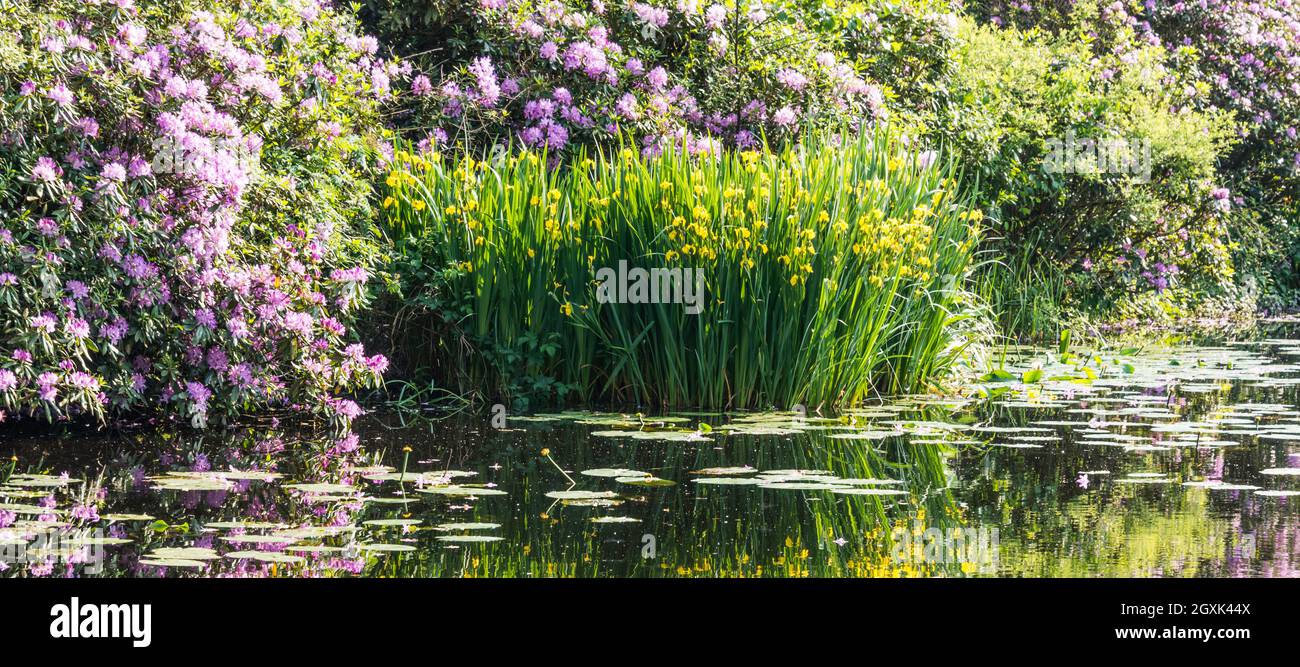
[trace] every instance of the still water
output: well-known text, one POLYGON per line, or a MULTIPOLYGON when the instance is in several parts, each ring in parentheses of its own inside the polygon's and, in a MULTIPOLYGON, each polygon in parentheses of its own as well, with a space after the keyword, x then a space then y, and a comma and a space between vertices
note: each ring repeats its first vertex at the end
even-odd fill
POLYGON ((524 415, 462 415, 430 420, 379 411, 342 437, 271 419, 228 432, 161 431, 142 426, 120 432, 25 435, 0 431, 0 576, 131 576, 672 577, 761 576, 1294 577, 1300 570, 1300 339, 1274 337, 1252 342, 1105 351, 1009 349, 998 368, 948 396, 902 396, 832 416, 809 410, 738 414, 564 412, 524 415))

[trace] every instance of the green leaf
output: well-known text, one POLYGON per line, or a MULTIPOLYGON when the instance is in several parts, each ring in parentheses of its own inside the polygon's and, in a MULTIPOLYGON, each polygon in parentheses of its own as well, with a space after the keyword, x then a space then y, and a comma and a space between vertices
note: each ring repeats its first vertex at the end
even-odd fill
POLYGON ((1010 382, 1015 381, 1016 378, 1010 373, 1002 369, 998 369, 986 374, 980 378, 981 382, 1010 382))

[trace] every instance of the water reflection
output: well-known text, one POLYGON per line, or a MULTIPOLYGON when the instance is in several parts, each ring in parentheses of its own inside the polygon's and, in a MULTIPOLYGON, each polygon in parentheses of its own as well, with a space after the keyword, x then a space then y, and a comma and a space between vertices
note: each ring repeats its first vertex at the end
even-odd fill
POLYGON ((17 456, 11 473, 0 467, 1 576, 352 576, 472 577, 631 576, 1297 576, 1297 508, 1300 473, 1299 340, 1273 339, 1260 344, 1081 354, 1015 349, 999 372, 965 388, 960 398, 910 397, 827 418, 790 413, 751 415, 671 415, 665 420, 613 414, 573 412, 510 418, 505 429, 492 428, 491 418, 464 417, 399 429, 396 415, 374 415, 346 438, 272 420, 222 435, 146 430, 114 435, 4 435, 0 452, 17 456))

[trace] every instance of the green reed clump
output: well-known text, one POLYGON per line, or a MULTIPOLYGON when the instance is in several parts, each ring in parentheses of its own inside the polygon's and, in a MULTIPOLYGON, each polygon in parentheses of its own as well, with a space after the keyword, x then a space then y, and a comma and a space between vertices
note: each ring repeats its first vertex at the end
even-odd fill
POLYGON ((1055 341, 1069 322, 1080 322, 1081 314, 1067 312, 1067 305, 1071 300, 1073 285, 1067 273, 1045 258, 1040 248, 1050 234, 1043 232, 1034 235, 1018 247, 1008 248, 1006 243, 996 254, 991 250, 987 252, 990 259, 980 263, 975 273, 975 291, 996 317, 999 331, 1007 336, 1033 341, 1055 341))
MULTIPOLYGON (((965 284, 982 217, 967 207, 950 167, 935 164, 934 156, 909 154, 884 129, 848 142, 810 141, 788 150, 689 155, 674 151, 650 158, 632 150, 578 155, 556 169, 543 154, 520 150, 491 159, 398 153, 383 209, 400 253, 421 253, 422 277, 462 306, 455 325, 477 353, 498 358, 519 340, 541 347, 526 370, 577 390, 580 399, 671 406, 851 405, 875 393, 921 390, 949 364, 965 343, 952 326, 969 313, 965 284)), ((502 364, 461 363, 469 384, 509 387, 502 364)))

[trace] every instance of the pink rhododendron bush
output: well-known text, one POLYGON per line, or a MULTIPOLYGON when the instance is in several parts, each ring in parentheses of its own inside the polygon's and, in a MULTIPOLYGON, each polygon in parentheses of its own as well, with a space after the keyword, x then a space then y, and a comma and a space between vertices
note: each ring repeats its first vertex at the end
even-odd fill
POLYGON ((345 394, 377 383, 388 362, 351 341, 350 317, 363 303, 375 252, 368 232, 371 163, 375 160, 380 107, 402 70, 376 56, 376 42, 355 32, 355 19, 314 0, 279 2, 176 2, 168 0, 59 0, 11 5, 0 11, 0 413, 54 420, 158 408, 199 425, 257 408, 311 410, 345 423, 360 410, 345 394))
POLYGON ((699 153, 730 146, 745 148, 797 138, 805 131, 843 124, 855 126, 884 116, 882 91, 839 56, 836 35, 813 28, 798 3, 714 3, 699 0, 607 2, 600 0, 482 0, 462 9, 471 17, 463 20, 483 48, 466 54, 466 64, 446 72, 441 79, 418 76, 412 80, 412 93, 423 98, 431 131, 428 143, 461 142, 488 144, 507 139, 557 154, 573 143, 611 144, 618 135, 634 136, 645 153, 654 154, 671 144, 699 153))

